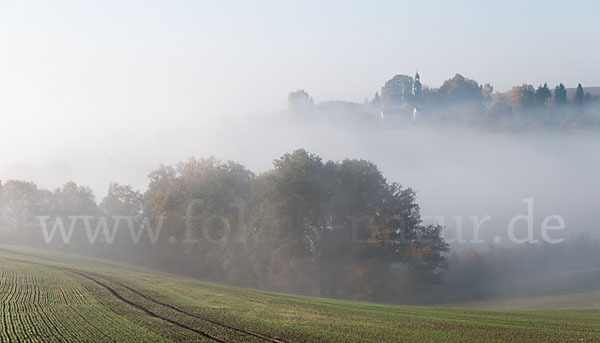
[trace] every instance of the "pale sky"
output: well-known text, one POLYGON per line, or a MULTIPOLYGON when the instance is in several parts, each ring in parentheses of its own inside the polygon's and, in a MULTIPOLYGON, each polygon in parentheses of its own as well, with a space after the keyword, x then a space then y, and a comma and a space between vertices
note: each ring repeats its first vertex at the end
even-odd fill
POLYGON ((526 82, 536 85, 546 81, 552 85, 561 81, 571 87, 580 82, 588 86, 600 85, 598 25, 600 2, 596 1, 310 1, 293 2, 273 1, 19 1, 3 0, 0 4, 0 110, 4 117, 16 114, 33 119, 48 116, 71 119, 97 115, 162 119, 164 115, 185 118, 208 114, 275 111, 284 107, 289 90, 305 89, 317 100, 335 99, 360 101, 373 95, 386 80, 399 73, 413 74, 418 69, 425 83, 435 86, 458 72, 501 90, 526 82))

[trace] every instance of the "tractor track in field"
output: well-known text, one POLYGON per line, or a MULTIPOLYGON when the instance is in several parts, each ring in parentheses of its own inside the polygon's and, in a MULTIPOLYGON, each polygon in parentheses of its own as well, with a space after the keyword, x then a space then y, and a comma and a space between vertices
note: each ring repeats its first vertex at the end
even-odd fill
POLYGON ((139 304, 129 300, 125 298, 120 294, 113 288, 98 280, 90 276, 78 271, 67 268, 58 268, 64 270, 65 270, 85 278, 99 285, 107 290, 114 296, 123 302, 131 306, 140 310, 153 317, 163 320, 187 330, 197 333, 205 337, 213 340, 218 342, 231 343, 224 339, 211 334, 205 331, 198 329, 192 327, 158 314, 151 310, 139 304))
POLYGON ((237 331, 246 334, 269 341, 275 343, 286 343, 285 341, 258 333, 245 329, 230 325, 220 321, 204 316, 192 313, 176 306, 166 303, 162 302, 151 297, 124 284, 113 280, 111 281, 124 288, 138 295, 143 298, 160 305, 171 309, 182 314, 206 321, 219 326, 237 331))
MULTIPOLYGON (((287 343, 286 341, 225 323, 206 316, 195 314, 173 305, 157 300, 150 296, 132 288, 124 284, 97 274, 83 272, 75 269, 19 259, 12 259, 19 262, 39 265, 69 272, 89 280, 105 289, 112 295, 121 301, 131 306, 140 310, 154 318, 160 319, 189 331, 193 332, 217 342, 228 343, 232 342, 204 331, 161 315, 140 304, 125 298, 113 288, 105 283, 89 275, 102 278, 114 283, 149 301, 165 307, 185 315, 208 322, 226 329, 232 330, 261 339, 274 343, 287 343)), ((31 256, 24 254, 26 256, 31 257, 31 256)))

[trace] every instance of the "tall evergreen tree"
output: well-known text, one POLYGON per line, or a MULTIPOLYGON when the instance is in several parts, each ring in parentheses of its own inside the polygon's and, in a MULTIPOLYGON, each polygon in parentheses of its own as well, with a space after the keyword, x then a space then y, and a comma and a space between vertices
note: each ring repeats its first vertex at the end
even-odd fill
POLYGON ((579 83, 577 88, 575 94, 574 100, 577 105, 582 105, 584 101, 585 97, 585 94, 582 85, 579 83))
POLYGON ((558 104, 563 104, 567 102, 567 92, 565 86, 561 83, 555 87, 554 96, 555 102, 558 104))
POLYGON ((548 99, 552 97, 552 94, 547 84, 548 83, 544 83, 543 87, 542 85, 538 86, 537 90, 536 91, 536 96, 538 103, 543 104, 548 99))

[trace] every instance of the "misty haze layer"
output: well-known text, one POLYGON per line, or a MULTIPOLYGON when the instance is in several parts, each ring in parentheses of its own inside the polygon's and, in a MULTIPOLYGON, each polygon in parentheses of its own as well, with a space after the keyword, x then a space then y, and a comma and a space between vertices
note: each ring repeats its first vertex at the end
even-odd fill
MULTIPOLYGON (((46 143, 24 154, 15 154, 6 138, 0 138, 3 159, 0 163, 0 179, 5 180, 13 178, 34 181, 42 187, 52 189, 70 180, 93 187, 98 199, 105 195, 110 181, 129 184, 140 190, 146 190, 148 172, 160 164, 173 164, 190 156, 214 156, 222 160, 235 160, 257 173, 269 169, 274 159, 299 147, 315 153, 326 159, 341 160, 347 157, 370 160, 378 165, 387 179, 415 189, 425 222, 439 223, 446 226, 446 238, 452 243, 462 219, 463 237, 468 240, 472 236, 473 226, 470 216, 492 215, 492 220, 483 224, 480 235, 488 245, 497 234, 505 241, 507 224, 514 216, 527 213, 527 206, 522 199, 533 198, 535 235, 539 238, 541 224, 545 217, 553 214, 562 216, 566 223, 565 233, 555 233, 559 238, 583 231, 598 234, 595 212, 600 200, 600 184, 594 181, 600 173, 600 140, 596 136, 597 132, 530 132, 519 136, 493 133, 468 128, 405 126, 374 126, 357 123, 303 122, 284 113, 243 119, 224 118, 194 127, 123 127, 115 132, 85 134, 85 130, 62 132, 59 139, 49 137, 46 143)), ((520 222, 516 227, 525 230, 526 223, 520 222)), ((20 138, 23 142, 29 138, 25 135, 20 138)))

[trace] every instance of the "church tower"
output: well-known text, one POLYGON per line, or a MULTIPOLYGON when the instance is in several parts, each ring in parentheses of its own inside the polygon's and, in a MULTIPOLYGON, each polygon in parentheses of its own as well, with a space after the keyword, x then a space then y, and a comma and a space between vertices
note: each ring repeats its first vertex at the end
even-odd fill
POLYGON ((418 104, 421 100, 422 96, 422 85, 420 81, 420 76, 418 72, 416 72, 414 79, 413 88, 413 92, 412 92, 415 100, 418 104))

